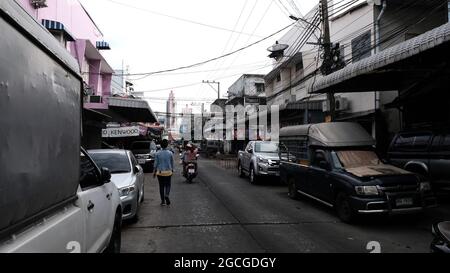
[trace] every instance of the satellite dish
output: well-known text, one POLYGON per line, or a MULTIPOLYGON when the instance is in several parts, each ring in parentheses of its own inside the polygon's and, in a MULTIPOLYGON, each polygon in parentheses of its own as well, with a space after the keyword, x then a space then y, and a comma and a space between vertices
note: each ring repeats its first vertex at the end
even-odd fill
POLYGON ((286 44, 279 44, 277 40, 276 44, 273 45, 267 49, 269 51, 274 53, 275 52, 281 52, 285 50, 290 46, 286 44))

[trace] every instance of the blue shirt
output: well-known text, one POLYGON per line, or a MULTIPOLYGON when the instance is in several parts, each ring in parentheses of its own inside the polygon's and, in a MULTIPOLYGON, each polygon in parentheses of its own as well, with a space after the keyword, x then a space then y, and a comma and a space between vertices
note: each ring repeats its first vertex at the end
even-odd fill
POLYGON ((173 153, 170 151, 166 149, 163 150, 158 152, 155 157, 154 167, 157 172, 162 171, 173 171, 174 167, 173 153))

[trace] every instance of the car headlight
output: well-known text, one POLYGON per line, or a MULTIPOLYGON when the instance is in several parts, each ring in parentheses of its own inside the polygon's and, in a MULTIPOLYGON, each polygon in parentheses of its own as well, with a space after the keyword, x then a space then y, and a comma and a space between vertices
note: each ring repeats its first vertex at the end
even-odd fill
POLYGON ((430 182, 421 182, 420 185, 420 191, 429 191, 431 190, 431 186, 430 182))
POLYGON ((260 163, 267 164, 270 162, 268 160, 260 157, 259 156, 258 161, 260 163))
POLYGON ((372 196, 376 196, 380 194, 379 193, 377 186, 357 186, 356 185, 355 190, 358 195, 372 196))
POLYGON ((135 188, 135 186, 129 186, 131 187, 127 187, 119 189, 119 193, 120 197, 128 196, 129 195, 133 192, 134 192, 135 188))

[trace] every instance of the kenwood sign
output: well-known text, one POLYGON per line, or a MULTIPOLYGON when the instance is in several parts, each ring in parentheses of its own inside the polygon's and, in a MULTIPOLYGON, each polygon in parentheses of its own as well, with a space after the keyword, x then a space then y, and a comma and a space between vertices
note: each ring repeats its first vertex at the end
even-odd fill
POLYGON ((129 127, 111 128, 103 129, 102 132, 102 137, 105 138, 113 138, 126 137, 130 137, 139 136, 140 134, 140 130, 138 126, 136 127, 129 127))

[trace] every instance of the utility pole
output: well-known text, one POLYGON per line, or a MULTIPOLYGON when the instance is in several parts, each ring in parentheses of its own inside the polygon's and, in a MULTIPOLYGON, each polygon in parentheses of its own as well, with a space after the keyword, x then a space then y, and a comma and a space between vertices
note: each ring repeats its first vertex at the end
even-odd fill
POLYGON ((206 81, 205 80, 201 82, 204 83, 205 83, 210 85, 212 89, 213 88, 218 94, 218 99, 220 99, 220 82, 212 81, 208 81, 210 80, 206 81), (213 84, 217 84, 218 86, 217 90, 215 90, 213 86, 211 85, 213 84))
MULTIPOLYGON (((332 54, 331 47, 332 47, 330 35, 329 17, 328 10, 328 0, 320 0, 320 4, 322 16, 323 32, 323 38, 322 36, 323 42, 322 40, 324 51, 324 58, 322 66, 322 73, 326 75, 331 73, 332 59, 332 54)), ((334 94, 330 92, 327 96, 330 112, 330 121, 335 121, 335 99, 334 94)))

